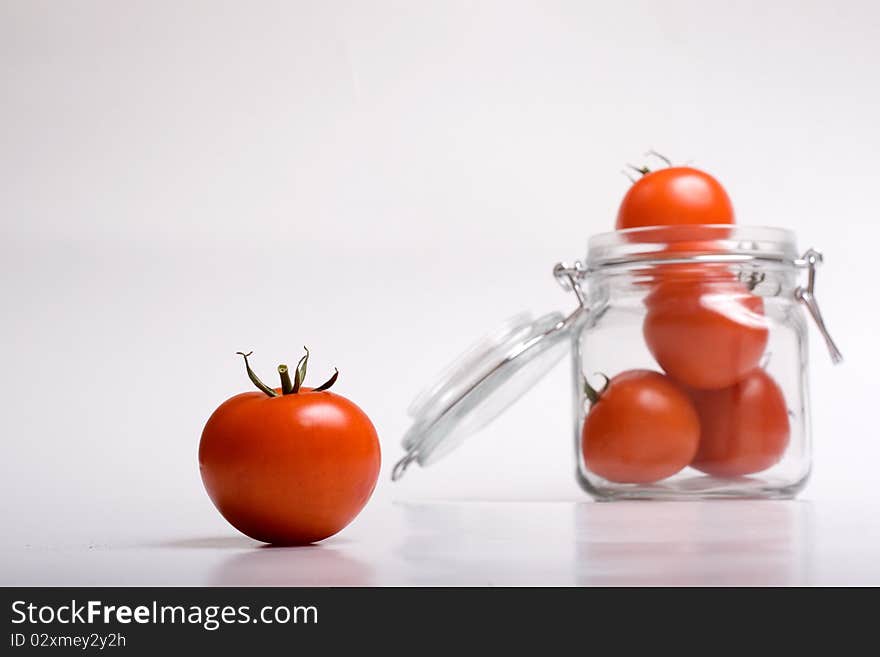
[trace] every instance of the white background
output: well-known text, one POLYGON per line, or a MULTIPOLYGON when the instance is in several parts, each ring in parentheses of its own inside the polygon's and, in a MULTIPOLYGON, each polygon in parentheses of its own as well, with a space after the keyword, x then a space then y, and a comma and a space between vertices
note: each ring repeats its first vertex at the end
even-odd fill
MULTIPOLYGON (((312 349, 314 377, 340 368, 338 389, 372 416, 382 442, 384 465, 373 506, 392 500, 584 500, 573 479, 568 368, 562 364, 502 418, 447 459, 392 486, 387 475, 398 456, 409 401, 448 360, 511 313, 571 309, 573 302, 549 275, 554 262, 583 256, 588 235, 612 229, 617 205, 629 183, 618 171, 650 147, 709 170, 727 186, 742 224, 785 226, 826 254, 817 295, 847 362, 835 369, 813 331, 811 374, 816 468, 802 503, 837 504, 859 527, 864 510, 878 501, 878 219, 880 6, 872 2, 206 2, 1 2, 0 7, 0 175, 3 444, 4 581, 35 582, 51 561, 56 582, 78 580, 51 550, 139 541, 234 536, 202 491, 195 454, 202 425, 218 403, 249 386, 236 350, 254 349, 254 369, 270 378, 278 362, 296 362, 304 343, 312 349)), ((348 532, 368 531, 367 513, 348 532)), ((101 582, 125 579, 112 571, 101 582)))

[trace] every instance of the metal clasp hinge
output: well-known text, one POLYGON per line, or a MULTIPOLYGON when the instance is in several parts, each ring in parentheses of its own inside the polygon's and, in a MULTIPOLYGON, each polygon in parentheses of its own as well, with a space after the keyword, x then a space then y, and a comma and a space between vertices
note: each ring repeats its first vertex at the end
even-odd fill
POLYGON ((815 282, 817 266, 823 262, 823 257, 821 253, 813 249, 808 249, 796 264, 808 268, 808 279, 806 288, 800 286, 795 289, 794 295, 797 300, 804 304, 817 326, 826 343, 833 363, 837 364, 843 361, 843 356, 833 340, 824 321, 815 296, 815 282))
POLYGON ((586 270, 580 261, 575 261, 572 266, 562 262, 558 263, 554 266, 553 273, 557 281, 564 290, 574 292, 577 298, 581 308, 586 309, 587 305, 586 297, 580 285, 580 281, 586 273, 586 270))

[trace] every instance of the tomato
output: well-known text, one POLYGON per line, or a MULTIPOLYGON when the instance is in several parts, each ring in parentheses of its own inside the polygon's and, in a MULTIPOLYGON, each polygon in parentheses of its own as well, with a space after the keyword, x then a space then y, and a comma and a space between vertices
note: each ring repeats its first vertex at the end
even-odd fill
POLYGON ((645 299, 646 313, 642 330, 648 348, 664 371, 678 382, 693 388, 714 389, 727 387, 740 380, 759 363, 767 344, 769 332, 762 299, 751 293, 745 285, 731 278, 718 277, 661 281, 645 299))
POLYGON ((246 392, 232 397, 217 408, 204 427, 199 448, 199 461, 202 479, 210 498, 227 521, 244 534, 262 542, 286 545, 308 544, 331 536, 349 524, 366 504, 375 487, 380 467, 380 448, 375 428, 365 413, 350 400, 326 390, 335 379, 316 389, 300 387, 305 375, 306 356, 297 368, 296 384, 291 384, 286 366, 279 366, 283 385, 279 390, 266 387, 247 366, 248 374, 263 392, 246 392))
POLYGON ((790 424, 784 395, 778 384, 761 368, 755 368, 741 381, 733 386, 718 390, 692 390, 691 395, 700 418, 701 430, 699 449, 691 466, 712 475, 726 477, 745 475, 765 470, 779 461, 789 442, 790 424))
POLYGON ((616 225, 618 230, 640 227, 688 224, 733 224, 735 220, 732 204, 725 190, 717 180, 705 172, 689 167, 672 167, 646 173, 631 186, 620 205, 616 225))
POLYGON ((587 385, 587 394, 594 400, 585 419, 582 431, 582 451, 587 469, 610 481, 621 483, 649 483, 671 476, 688 465, 698 450, 700 430, 698 415, 687 393, 668 377, 653 371, 631 370, 619 374, 609 381, 604 391, 598 393, 587 385))

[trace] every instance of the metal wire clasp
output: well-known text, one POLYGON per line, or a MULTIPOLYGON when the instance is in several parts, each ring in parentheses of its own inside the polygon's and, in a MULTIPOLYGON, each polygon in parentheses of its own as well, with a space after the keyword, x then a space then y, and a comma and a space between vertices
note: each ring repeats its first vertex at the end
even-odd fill
POLYGON ((808 269, 808 279, 806 288, 800 286, 795 289, 794 295, 797 300, 804 304, 817 326, 827 345, 833 364, 842 363, 843 357, 833 340, 824 321, 814 294, 816 273, 817 266, 823 262, 823 257, 821 253, 811 248, 806 251, 800 260, 796 262, 797 265, 808 269))
POLYGON ((398 461, 393 468, 391 478, 393 482, 400 480, 403 476, 406 470, 412 462, 416 461, 419 447, 415 446, 408 450, 404 456, 398 461))
POLYGON ((580 280, 586 275, 586 269, 580 261, 576 261, 571 265, 561 262, 555 265, 553 271, 554 276, 562 288, 567 291, 573 291, 577 298, 581 308, 586 309, 587 305, 586 297, 580 285, 580 280))

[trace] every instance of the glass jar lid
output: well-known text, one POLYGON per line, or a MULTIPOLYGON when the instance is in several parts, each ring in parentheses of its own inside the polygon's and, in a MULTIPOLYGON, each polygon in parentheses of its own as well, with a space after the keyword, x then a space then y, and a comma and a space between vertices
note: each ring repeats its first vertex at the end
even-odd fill
POLYGON ((568 336, 572 325, 580 314, 578 310, 567 318, 557 311, 534 319, 526 312, 510 318, 495 331, 487 335, 466 351, 438 376, 436 380, 413 401, 408 412, 414 421, 402 440, 406 455, 394 466, 392 480, 398 480, 410 464, 415 462, 422 466, 428 465, 450 452, 468 437, 486 426, 534 385, 535 380, 547 373, 569 350, 568 336))

